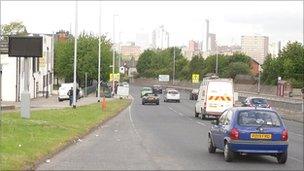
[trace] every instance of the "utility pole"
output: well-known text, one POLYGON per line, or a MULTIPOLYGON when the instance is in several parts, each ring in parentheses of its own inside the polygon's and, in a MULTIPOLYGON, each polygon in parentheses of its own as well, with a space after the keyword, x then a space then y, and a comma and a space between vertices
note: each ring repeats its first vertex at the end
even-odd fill
POLYGON ((216 68, 215 66, 216 70, 215 68, 217 77, 218 75, 218 46, 216 45, 217 50, 216 51, 217 55, 216 53, 216 68))
MULTIPOLYGON (((1 56, 1 50, 0 53, 0 119, 2 115, 1 116, 2 110, 2 71, 1 56)), ((0 1, 0 46, 1 44, 2 33, 1 31, 2 27, 1 29, 1 15, 2 17, 1 11, 2 13, 1 6, 1 0, 0 1)))
POLYGON ((175 76, 175 60, 176 56, 175 51, 175 47, 174 45, 173 54, 173 78, 172 83, 174 86, 175 76))
POLYGON ((87 72, 85 72, 85 97, 87 97, 87 72))
POLYGON ((76 90, 77 86, 76 83, 77 85, 76 77, 77 61, 77 47, 78 29, 77 31, 78 27, 78 1, 76 0, 75 9, 75 33, 74 50, 74 74, 73 91, 73 108, 76 108, 76 90))
POLYGON ((97 88, 98 86, 98 92, 97 90, 98 96, 98 102, 100 102, 100 72, 101 68, 100 70, 101 65, 100 67, 101 63, 101 2, 100 0, 99 9, 99 36, 98 51, 98 84, 97 88))
POLYGON ((114 80, 115 64, 115 16, 117 15, 113 15, 113 48, 112 63, 112 74, 113 78, 112 83, 112 91, 113 97, 114 95, 115 90, 114 92, 115 84, 114 80))
POLYGON ((259 95, 260 93, 260 78, 261 72, 260 67, 261 67, 259 63, 258 69, 258 73, 259 71, 258 76, 258 91, 257 89, 259 95))

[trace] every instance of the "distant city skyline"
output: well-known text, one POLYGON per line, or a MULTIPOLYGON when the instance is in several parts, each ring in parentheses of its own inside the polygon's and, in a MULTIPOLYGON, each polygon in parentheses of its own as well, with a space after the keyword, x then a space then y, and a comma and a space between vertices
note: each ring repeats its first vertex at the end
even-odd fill
MULTIPOLYGON (((147 34, 149 38, 149 44, 152 44, 152 31, 163 24, 170 36, 169 44, 179 46, 187 45, 190 39, 205 43, 206 27, 205 20, 208 19, 210 23, 210 28, 209 32, 216 34, 216 40, 218 45, 241 45, 241 36, 257 35, 269 37, 269 42, 282 42, 282 48, 289 41, 298 41, 303 43, 303 2, 299 1, 269 1, 265 2, 261 1, 217 1, 213 2, 209 1, 147 1, 143 2, 137 1, 101 1, 102 33, 107 35, 111 40, 113 21, 113 15, 117 13, 116 26, 116 38, 115 42, 133 42, 147 46, 147 34)), ((74 30, 75 1, 2 1, 2 5, 1 14, 2 24, 6 24, 13 21, 22 21, 30 33, 51 33, 56 32, 62 29, 69 31, 73 34, 74 30)), ((96 34, 98 33, 98 22, 99 6, 100 2, 96 1, 79 1, 79 26, 78 30, 96 34)))

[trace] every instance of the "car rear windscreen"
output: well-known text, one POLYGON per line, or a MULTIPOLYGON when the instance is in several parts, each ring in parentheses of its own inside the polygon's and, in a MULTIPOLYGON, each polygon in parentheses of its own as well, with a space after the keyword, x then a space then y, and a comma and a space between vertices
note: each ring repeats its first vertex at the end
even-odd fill
POLYGON ((238 124, 242 126, 260 126, 263 122, 265 126, 281 126, 281 121, 279 117, 276 113, 272 111, 256 110, 248 110, 244 111, 240 111, 238 114, 238 116, 237 121, 238 119, 238 124))
POLYGON ((253 102, 251 103, 256 104, 267 104, 267 100, 260 98, 254 98, 250 100, 253 102))

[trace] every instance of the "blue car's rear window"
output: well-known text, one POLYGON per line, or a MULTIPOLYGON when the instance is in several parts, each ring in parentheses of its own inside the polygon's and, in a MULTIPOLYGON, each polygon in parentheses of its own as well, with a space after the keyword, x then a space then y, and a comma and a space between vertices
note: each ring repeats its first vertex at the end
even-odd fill
POLYGON ((279 117, 276 112, 271 111, 257 110, 247 110, 243 111, 238 112, 238 116, 237 121, 239 125, 244 126, 259 126, 262 124, 266 125, 264 126, 277 127, 282 125, 281 121, 279 117))

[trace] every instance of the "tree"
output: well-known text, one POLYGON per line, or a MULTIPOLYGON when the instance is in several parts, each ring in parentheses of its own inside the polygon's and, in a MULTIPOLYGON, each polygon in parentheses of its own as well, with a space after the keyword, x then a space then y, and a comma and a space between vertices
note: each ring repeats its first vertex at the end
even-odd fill
MULTIPOLYGON (((80 85, 84 84, 85 73, 87 73, 88 81, 97 80, 98 72, 98 37, 90 34, 82 33, 79 37, 78 41, 77 60, 77 81, 80 85)), ((73 81, 73 74, 74 52, 74 37, 64 42, 55 42, 55 75, 59 78, 64 78, 68 82, 73 81)), ((105 36, 102 36, 101 41, 101 76, 102 80, 107 81, 109 78, 111 58, 111 54, 112 54, 111 50, 112 44, 107 40, 106 40, 105 36)))
POLYGON ((223 73, 225 74, 224 77, 232 78, 234 79, 236 75, 240 74, 247 75, 250 73, 250 69, 249 65, 243 62, 233 62, 229 64, 226 71, 223 73))
POLYGON ((11 35, 27 35, 28 33, 26 27, 23 23, 24 22, 12 22, 8 24, 4 24, 1 28, 2 35, 6 36, 11 35))
MULTIPOLYGON (((201 79, 203 78, 204 74, 205 61, 203 57, 200 55, 195 55, 195 57, 194 55, 189 63, 189 72, 190 76, 188 77, 191 77, 192 74, 199 74, 201 79)), ((192 78, 188 78, 190 79, 192 78)))

